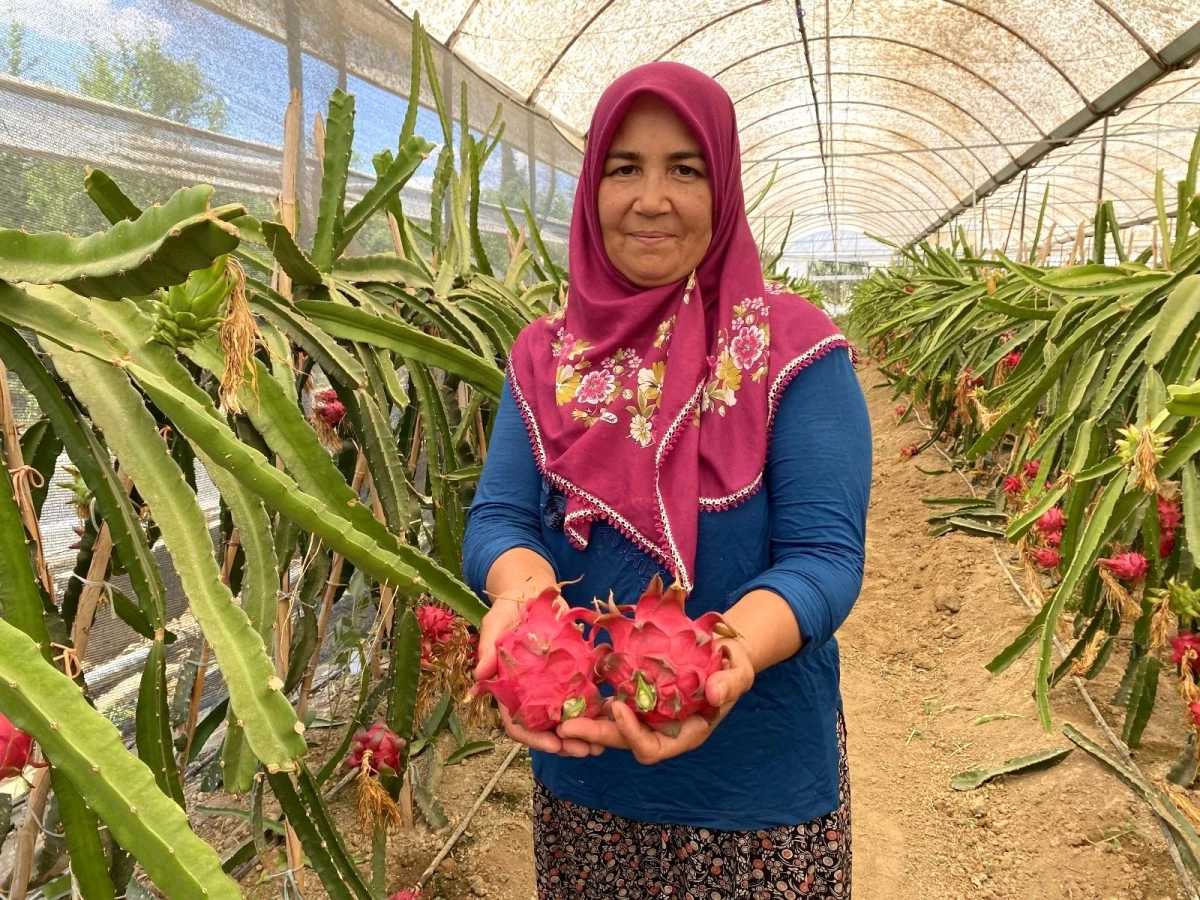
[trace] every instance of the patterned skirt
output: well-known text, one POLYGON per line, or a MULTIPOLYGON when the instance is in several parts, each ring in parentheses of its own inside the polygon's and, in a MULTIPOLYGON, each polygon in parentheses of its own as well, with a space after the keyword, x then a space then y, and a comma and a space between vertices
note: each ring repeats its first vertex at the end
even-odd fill
POLYGON ((840 807, 830 814, 802 825, 751 831, 723 831, 675 825, 659 825, 627 819, 553 797, 539 781, 534 786, 534 840, 538 900, 642 900, 665 897, 681 900, 767 900, 805 898, 851 898, 851 832, 850 797, 844 720, 838 716, 840 807))

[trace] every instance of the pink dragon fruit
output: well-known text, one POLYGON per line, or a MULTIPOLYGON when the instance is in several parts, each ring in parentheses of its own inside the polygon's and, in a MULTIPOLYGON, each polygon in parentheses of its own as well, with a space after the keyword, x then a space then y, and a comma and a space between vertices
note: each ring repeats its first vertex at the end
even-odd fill
POLYGON ((547 589, 525 603, 520 623, 497 640, 498 670, 497 676, 479 683, 480 689, 492 693, 509 712, 514 722, 531 731, 549 731, 564 721, 581 716, 596 718, 604 705, 596 681, 597 667, 611 649, 607 645, 595 646, 593 636, 584 637, 581 626, 594 624, 597 614, 590 610, 570 607, 561 596, 559 585, 547 589))
POLYGON ((1193 664, 1200 660, 1200 634, 1185 632, 1169 639, 1173 649, 1173 662, 1177 665, 1182 664, 1185 654, 1190 650, 1196 654, 1193 664))
POLYGON ((1194 701, 1189 704, 1189 708, 1193 725, 1200 726, 1200 701, 1194 701))
POLYGON ((1002 485, 1002 492, 1008 495, 1019 495, 1024 491, 1025 487, 1023 479, 1019 476, 1013 475, 1005 478, 1002 485))
POLYGON ((1169 499, 1160 495, 1157 499, 1160 532, 1173 534, 1182 522, 1182 510, 1178 498, 1169 499))
POLYGON ((391 895, 388 900, 421 900, 422 892, 418 887, 414 889, 403 889, 391 895))
POLYGON ((1045 512, 1035 521, 1034 525, 1035 529, 1044 534, 1061 533, 1065 527, 1066 523, 1065 515, 1061 509, 1057 507, 1053 507, 1045 512))
POLYGON ((358 729, 352 740, 351 751, 344 765, 348 768, 359 769, 363 767, 367 752, 371 754, 366 763, 370 775, 376 775, 383 771, 389 774, 398 774, 401 770, 401 758, 407 742, 387 728, 386 724, 378 720, 368 729, 358 729))
POLYGON ((1061 563, 1061 557, 1059 552, 1054 549, 1034 549, 1029 551, 1031 557, 1037 565, 1044 569, 1050 570, 1058 568, 1061 563))
POLYGON ((1022 358, 1022 353, 1014 351, 1008 354, 1002 359, 1001 364, 1004 369, 1010 371, 1018 366, 1022 358))
POLYGON ((414 612, 422 634, 422 663, 431 663, 434 647, 449 642, 454 638, 456 618, 452 611, 432 604, 426 604, 415 607, 414 612))
POLYGON ((733 636, 733 632, 718 613, 710 612, 693 621, 684 611, 685 591, 674 585, 664 592, 662 580, 656 575, 638 602, 632 620, 610 599, 605 613, 596 620, 596 627, 606 628, 612 640, 613 650, 602 662, 600 671, 615 690, 615 699, 630 703, 641 721, 650 727, 670 736, 678 734, 683 720, 692 715, 715 716, 718 710, 706 700, 705 689, 708 678, 723 667, 724 655, 714 640, 714 635, 733 636))
POLYGON ((1027 462, 1024 464, 1023 469, 1025 476, 1031 480, 1036 478, 1040 470, 1040 459, 1036 459, 1027 462))
POLYGON ((1046 534, 1045 539, 1048 546, 1056 549, 1060 547, 1063 535, 1062 531, 1055 531, 1046 534))
POLYGON ((327 424, 332 428, 337 428, 346 413, 346 409, 337 396, 336 391, 329 389, 317 393, 315 397, 314 412, 327 424))
POLYGON ((1149 568, 1148 562, 1143 554, 1136 552, 1125 552, 1111 558, 1102 558, 1097 561, 1099 565, 1106 569, 1119 579, 1129 581, 1134 581, 1144 578, 1148 572, 1149 568))
POLYGON ((1171 555, 1175 546, 1175 532, 1165 532, 1160 535, 1159 546, 1159 555, 1160 559, 1165 559, 1171 555))
POLYGON ((10 720, 0 713, 0 781, 10 778, 20 776, 29 763, 33 747, 33 741, 30 735, 17 729, 10 720))

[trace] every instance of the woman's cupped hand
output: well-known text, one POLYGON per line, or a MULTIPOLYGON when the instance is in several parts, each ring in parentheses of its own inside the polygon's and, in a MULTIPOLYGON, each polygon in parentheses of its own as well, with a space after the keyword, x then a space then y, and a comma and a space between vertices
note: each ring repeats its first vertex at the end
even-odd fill
MULTIPOLYGON (((582 758, 600 754, 606 749, 628 749, 640 763, 648 765, 683 754, 701 745, 742 695, 752 687, 756 671, 743 642, 726 637, 718 642, 724 656, 723 668, 709 677, 705 687, 706 699, 718 712, 711 720, 698 715, 684 719, 676 736, 669 736, 645 726, 626 702, 608 700, 600 718, 572 718, 550 731, 532 731, 515 722, 501 703, 500 716, 508 737, 533 749, 569 757, 582 758)), ((520 603, 499 598, 482 620, 474 675, 477 682, 493 677, 497 670, 496 640, 517 625, 521 619, 520 603)))

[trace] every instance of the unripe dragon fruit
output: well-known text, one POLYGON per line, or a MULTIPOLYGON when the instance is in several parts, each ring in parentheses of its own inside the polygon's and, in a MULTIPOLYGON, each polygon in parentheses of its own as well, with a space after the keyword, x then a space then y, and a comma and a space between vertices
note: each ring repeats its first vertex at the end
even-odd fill
POLYGON ((1053 507, 1041 515, 1035 522, 1034 527, 1040 532, 1044 534, 1061 533, 1065 527, 1066 523, 1065 515, 1061 509, 1057 507, 1053 507))
POLYGON ((564 721, 581 716, 595 719, 604 705, 596 681, 597 668, 609 651, 608 645, 594 646, 594 636, 584 637, 581 626, 595 624, 596 612, 570 607, 561 596, 559 586, 553 586, 525 602, 520 623, 497 640, 498 669, 497 676, 479 683, 479 689, 492 693, 509 712, 514 722, 531 731, 549 731, 564 721))
POLYGON ((1129 581, 1135 581, 1145 577, 1149 569, 1149 565, 1145 556, 1137 552, 1125 552, 1110 558, 1103 558, 1098 560, 1098 564, 1110 572, 1119 579, 1129 581))
POLYGON ((664 592, 662 580, 656 575, 638 602, 632 620, 610 599, 605 613, 596 620, 596 627, 607 629, 614 649, 602 662, 600 670, 615 689, 615 699, 629 703, 644 724, 670 736, 678 734, 683 720, 695 714, 711 719, 718 711, 706 699, 705 688, 708 678, 721 669, 725 656, 714 640, 714 635, 735 636, 718 613, 710 612, 693 621, 684 611, 685 591, 674 585, 664 592))
POLYGON ((1059 552, 1054 549, 1034 549, 1029 551, 1031 557, 1038 566, 1045 569, 1050 570, 1058 568, 1061 563, 1061 557, 1059 552))
POLYGON ((377 721, 368 729, 358 729, 352 740, 351 751, 345 763, 347 768, 359 769, 363 767, 365 758, 370 775, 377 775, 382 771, 388 774, 398 774, 401 770, 401 758, 407 742, 386 727, 385 723, 377 721), (367 759, 367 753, 372 754, 367 759))
POLYGON ((30 735, 17 729, 10 720, 0 713, 0 781, 10 778, 20 776, 29 763, 33 747, 33 741, 30 735))

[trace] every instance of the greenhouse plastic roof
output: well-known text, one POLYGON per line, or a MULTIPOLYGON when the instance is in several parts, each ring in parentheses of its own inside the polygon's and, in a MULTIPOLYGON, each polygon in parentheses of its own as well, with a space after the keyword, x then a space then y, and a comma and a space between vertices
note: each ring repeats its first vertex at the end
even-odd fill
POLYGON ((715 77, 732 96, 740 124, 746 194, 752 198, 777 174, 766 200, 754 213, 755 230, 776 245, 795 215, 792 237, 849 229, 901 242, 929 236, 945 240, 947 227, 962 226, 985 246, 1013 248, 1031 238, 1044 190, 1049 186, 1047 225, 1054 224, 1053 246, 1074 241, 1078 224, 1092 221, 1098 195, 1113 200, 1121 222, 1148 220, 1154 208, 1155 169, 1165 168, 1169 186, 1182 177, 1200 111, 1200 80, 1187 69, 1200 47, 1200 0, 747 0, 441 0, 391 0, 406 15, 419 10, 425 27, 477 70, 493 78, 517 99, 546 112, 579 139, 600 93, 613 78, 638 64, 663 59, 688 63, 715 77))

